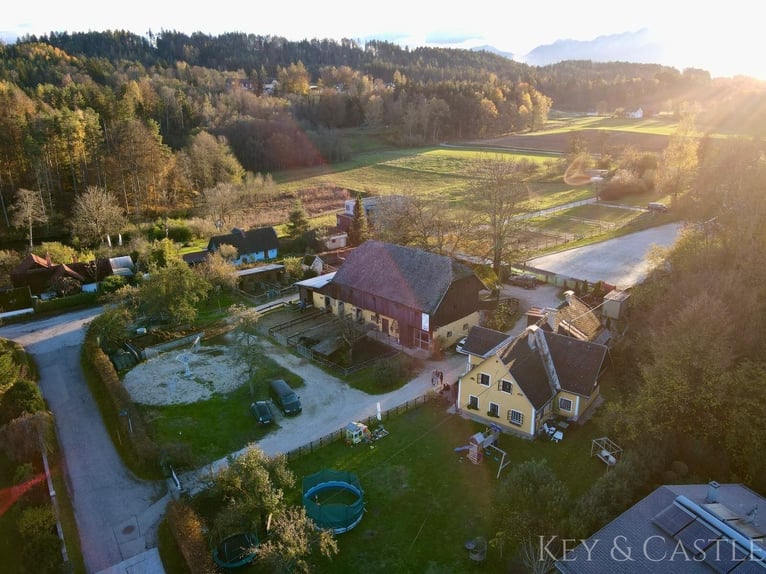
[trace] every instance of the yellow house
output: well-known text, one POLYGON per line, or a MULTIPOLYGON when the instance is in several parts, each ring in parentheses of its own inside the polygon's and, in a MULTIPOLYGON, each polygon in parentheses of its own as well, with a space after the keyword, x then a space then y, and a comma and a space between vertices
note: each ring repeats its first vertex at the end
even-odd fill
POLYGON ((597 398, 599 391, 598 379, 603 368, 607 350, 606 346, 554 333, 533 324, 515 339, 499 332, 493 339, 486 332, 491 330, 473 327, 463 347, 469 356, 466 373, 458 381, 458 409, 471 418, 486 424, 495 423, 507 432, 533 437, 540 431, 547 420, 556 415, 575 422, 597 398), (484 347, 472 340, 475 335, 485 342, 484 347))

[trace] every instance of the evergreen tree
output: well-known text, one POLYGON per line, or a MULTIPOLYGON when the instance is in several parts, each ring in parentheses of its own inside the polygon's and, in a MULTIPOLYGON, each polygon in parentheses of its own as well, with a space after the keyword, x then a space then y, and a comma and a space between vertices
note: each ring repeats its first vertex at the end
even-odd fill
POLYGON ((369 238, 370 234, 367 216, 363 208, 361 196, 358 195, 354 205, 353 219, 349 231, 349 243, 353 246, 359 245, 363 243, 369 238))
POLYGON ((288 233, 291 238, 298 238, 308 231, 309 227, 308 217, 300 199, 297 199, 295 206, 289 215, 289 220, 287 225, 288 233))

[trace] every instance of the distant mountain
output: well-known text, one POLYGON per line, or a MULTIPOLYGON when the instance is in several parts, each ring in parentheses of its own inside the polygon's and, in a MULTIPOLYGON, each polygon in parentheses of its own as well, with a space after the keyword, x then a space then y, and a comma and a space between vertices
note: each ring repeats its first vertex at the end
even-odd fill
POLYGON ((484 51, 505 57, 512 60, 517 60, 515 53, 500 50, 492 46, 488 45, 483 45, 471 48, 472 51, 484 51))
POLYGON ((596 62, 622 62, 656 64, 661 64, 664 54, 661 46, 651 40, 647 28, 634 32, 628 32, 617 34, 600 36, 590 41, 583 41, 567 39, 556 41, 552 44, 538 46, 526 55, 517 55, 513 53, 500 50, 492 46, 486 45, 471 48, 475 51, 482 50, 534 66, 544 66, 567 60, 588 60, 596 62))

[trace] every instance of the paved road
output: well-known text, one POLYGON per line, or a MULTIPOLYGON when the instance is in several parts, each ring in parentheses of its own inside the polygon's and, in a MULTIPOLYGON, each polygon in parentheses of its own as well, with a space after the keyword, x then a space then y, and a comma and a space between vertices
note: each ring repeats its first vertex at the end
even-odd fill
MULTIPOLYGON (((144 554, 145 548, 156 546, 156 528, 164 506, 165 482, 152 483, 138 480, 124 466, 105 428, 99 411, 84 379, 80 364, 81 347, 88 322, 99 313, 101 309, 87 309, 51 318, 0 327, 0 337, 13 340, 24 346, 33 357, 40 371, 40 386, 49 408, 54 414, 58 437, 64 457, 64 467, 77 523, 87 573, 99 572, 128 559, 141 564, 141 572, 155 574, 164 572, 156 552, 144 554)), ((126 567, 112 572, 127 572, 126 567)))
POLYGON ((591 283, 602 281, 623 289, 631 287, 643 281, 651 268, 651 262, 646 259, 652 246, 668 247, 674 244, 679 235, 683 224, 675 223, 649 229, 591 245, 567 250, 529 260, 527 264, 532 267, 579 280, 586 280, 591 283))

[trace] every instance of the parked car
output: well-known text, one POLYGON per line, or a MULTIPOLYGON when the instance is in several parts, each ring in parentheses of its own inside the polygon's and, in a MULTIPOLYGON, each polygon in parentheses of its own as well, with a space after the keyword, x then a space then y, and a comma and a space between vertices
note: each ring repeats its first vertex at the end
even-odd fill
POLYGON ((464 350, 464 346, 467 340, 467 337, 462 337, 458 342, 455 349, 457 353, 465 354, 469 354, 464 350))
POLYGON ((647 205, 647 209, 651 212, 663 213, 668 211, 668 207, 665 204, 657 202, 652 202, 647 205))
POLYGON ((283 379, 277 379, 270 382, 270 394, 274 402, 280 409, 284 415, 296 415, 302 412, 302 406, 299 397, 283 379))
POLYGON ((250 410, 253 415, 259 424, 266 425, 273 423, 273 414, 270 406, 267 401, 257 401, 250 404, 250 410))
POLYGON ((509 283, 512 285, 520 286, 526 289, 532 289, 536 287, 538 282, 537 277, 531 274, 525 273, 526 274, 512 275, 509 279, 509 283))

